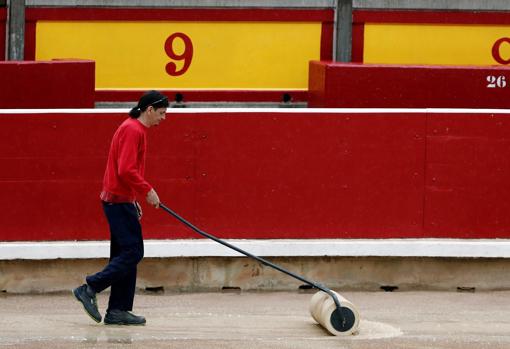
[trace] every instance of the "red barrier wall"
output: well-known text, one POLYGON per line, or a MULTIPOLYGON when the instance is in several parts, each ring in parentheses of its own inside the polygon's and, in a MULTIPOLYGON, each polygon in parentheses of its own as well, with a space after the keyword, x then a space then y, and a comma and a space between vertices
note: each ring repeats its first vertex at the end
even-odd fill
MULTIPOLYGON (((170 110, 167 120, 161 126, 149 130, 147 178, 154 185, 164 202, 206 231, 228 238, 354 238, 439 237, 510 238, 509 204, 510 144, 506 135, 510 134, 510 114, 482 114, 372 113, 320 112, 292 110, 259 112, 193 111, 170 110)), ((0 115, 1 166, 0 181, 1 240, 45 240, 104 239, 108 237, 107 225, 100 208, 98 195, 110 140, 115 129, 125 116, 106 112, 97 114, 46 114, 0 115)), ((146 238, 193 238, 198 237, 163 212, 144 206, 144 234, 146 238)))
POLYGON ((433 236, 447 236, 454 231, 456 237, 476 237, 493 238, 510 236, 510 184, 509 180, 510 176, 510 114, 481 114, 430 114, 427 123, 427 167, 425 209, 426 215, 424 231, 433 236))
POLYGON ((325 62, 311 62, 309 80, 309 107, 382 108, 386 107, 397 108, 510 108, 510 69, 505 67, 462 67, 440 66, 404 66, 348 64, 325 62))
POLYGON ((94 107, 95 65, 94 61, 6 61, 0 63, 0 75, 2 83, 0 85, 0 108, 89 108, 94 107))

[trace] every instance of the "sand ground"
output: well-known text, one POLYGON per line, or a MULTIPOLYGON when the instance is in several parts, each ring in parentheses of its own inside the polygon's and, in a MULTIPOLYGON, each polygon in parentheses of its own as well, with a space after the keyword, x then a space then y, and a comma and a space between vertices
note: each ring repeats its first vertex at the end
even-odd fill
MULTIPOLYGON (((395 349, 442 348, 455 349, 510 348, 510 291, 476 293, 462 292, 339 292, 357 306, 361 315, 359 335, 344 337, 333 337, 314 322, 307 311, 312 293, 284 292, 258 293, 137 293, 134 312, 147 317, 147 325, 142 327, 125 327, 97 324, 85 315, 81 306, 69 293, 30 295, 0 294, 0 348, 183 348, 294 348, 312 348, 395 349)), ((105 293, 98 296, 99 308, 104 312, 109 294, 105 293)))

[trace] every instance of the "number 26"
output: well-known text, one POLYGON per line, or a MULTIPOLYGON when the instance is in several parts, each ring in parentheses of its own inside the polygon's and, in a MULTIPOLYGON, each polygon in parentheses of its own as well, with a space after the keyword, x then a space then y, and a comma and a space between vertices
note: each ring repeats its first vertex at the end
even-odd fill
POLYGON ((506 87, 507 83, 506 81, 506 77, 502 75, 500 76, 494 76, 490 75, 488 76, 487 77, 487 88, 502 88, 506 87))
POLYGON ((191 39, 185 34, 180 32, 176 32, 169 36, 165 42, 164 48, 166 53, 173 61, 170 62, 166 64, 166 72, 171 76, 180 76, 184 74, 189 68, 191 64, 193 56, 193 45, 191 39), (184 45, 184 49, 180 54, 175 51, 174 43, 176 39, 180 39, 184 45), (177 65, 174 61, 183 61, 183 67, 179 70, 177 69, 177 65))

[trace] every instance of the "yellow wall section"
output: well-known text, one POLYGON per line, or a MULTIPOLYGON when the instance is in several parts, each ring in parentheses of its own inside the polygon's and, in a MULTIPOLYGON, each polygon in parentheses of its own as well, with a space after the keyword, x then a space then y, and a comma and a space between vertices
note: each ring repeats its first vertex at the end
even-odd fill
MULTIPOLYGON (((309 23, 227 22, 172 22, 64 21, 38 21, 36 29, 36 60, 48 60, 56 58, 81 58, 96 60, 96 88, 187 88, 206 89, 223 88, 227 89, 276 88, 307 88, 308 80, 308 61, 320 59, 321 23, 309 23), (174 32, 182 32, 191 38, 194 50, 191 66, 184 75, 176 77, 169 76, 165 70, 166 64, 171 61, 164 49, 165 40, 174 32)), ((175 42, 176 53, 181 53, 184 46, 179 38, 175 42)), ((177 67, 181 68, 184 62, 177 62, 177 67)))
MULTIPOLYGON (((510 26, 472 25, 437 25, 415 24, 375 24, 367 23, 365 27, 364 48, 364 63, 416 64, 465 65, 499 65, 492 56, 492 47, 499 38, 510 37, 510 26)), ((506 43, 501 45, 500 55, 505 59, 510 58, 510 45, 506 43)))

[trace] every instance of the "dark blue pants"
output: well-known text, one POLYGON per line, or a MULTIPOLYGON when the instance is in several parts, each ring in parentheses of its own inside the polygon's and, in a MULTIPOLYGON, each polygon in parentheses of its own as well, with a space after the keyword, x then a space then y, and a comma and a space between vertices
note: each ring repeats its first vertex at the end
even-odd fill
POLYGON ((130 203, 107 203, 103 202, 103 208, 109 224, 111 241, 110 248, 110 257, 109 264, 101 271, 93 275, 87 276, 86 280, 88 285, 98 293, 111 286, 111 292, 108 306, 108 310, 116 309, 126 311, 132 310, 136 284, 137 265, 143 257, 144 252, 142 232, 137 210, 134 204, 130 203))

